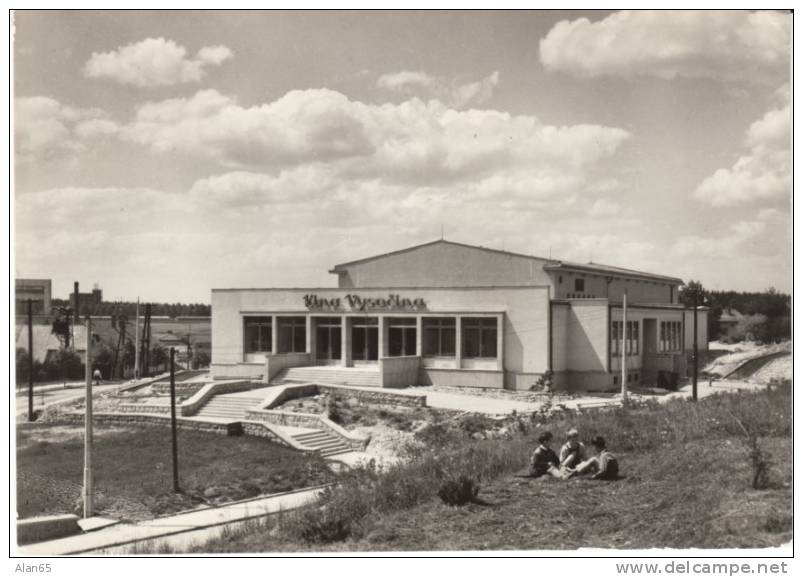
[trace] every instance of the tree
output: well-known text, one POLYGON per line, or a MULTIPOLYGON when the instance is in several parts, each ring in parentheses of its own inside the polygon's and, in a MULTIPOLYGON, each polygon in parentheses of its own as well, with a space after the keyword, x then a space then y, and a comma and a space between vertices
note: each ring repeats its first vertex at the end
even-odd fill
POLYGON ((71 332, 71 324, 70 320, 72 313, 72 309, 68 307, 54 307, 55 315, 52 322, 51 332, 57 336, 63 348, 69 347, 71 332))
POLYGON ((194 358, 195 364, 197 368, 204 368, 208 367, 211 361, 210 355, 205 351, 200 350, 194 354, 194 358))
POLYGON ((169 358, 168 352, 159 344, 155 344, 151 350, 150 357, 150 361, 151 365, 160 368, 164 368, 164 365, 168 362, 169 358))

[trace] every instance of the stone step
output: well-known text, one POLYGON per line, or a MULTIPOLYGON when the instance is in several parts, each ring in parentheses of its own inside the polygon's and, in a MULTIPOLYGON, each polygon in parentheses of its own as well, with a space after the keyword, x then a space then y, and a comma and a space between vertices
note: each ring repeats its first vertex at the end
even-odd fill
POLYGON ((329 439, 327 440, 318 441, 312 442, 303 442, 304 445, 315 448, 329 448, 339 446, 346 445, 344 442, 338 439, 329 439))
POLYGON ((332 438, 330 435, 324 434, 319 435, 302 437, 303 436, 293 437, 297 440, 305 444, 317 441, 328 440, 332 438))
POLYGON ((345 446, 343 448, 325 451, 320 451, 319 453, 323 458, 329 457, 340 454, 351 452, 353 450, 349 447, 345 446))

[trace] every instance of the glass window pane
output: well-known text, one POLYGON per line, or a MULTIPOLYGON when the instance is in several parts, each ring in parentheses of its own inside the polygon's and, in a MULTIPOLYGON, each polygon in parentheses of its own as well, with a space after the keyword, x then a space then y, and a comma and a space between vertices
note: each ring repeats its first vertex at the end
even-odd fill
POLYGON ((440 354, 443 356, 455 356, 455 341, 456 339, 454 322, 452 326, 441 329, 440 336, 440 343, 441 349, 440 354))
POLYGON ((486 358, 495 358, 497 355, 497 331, 495 327, 491 329, 489 328, 484 329, 482 335, 482 356, 486 358))
POLYGON ((480 340, 479 329, 468 327, 463 330, 463 356, 466 358, 475 358, 479 357, 480 340))

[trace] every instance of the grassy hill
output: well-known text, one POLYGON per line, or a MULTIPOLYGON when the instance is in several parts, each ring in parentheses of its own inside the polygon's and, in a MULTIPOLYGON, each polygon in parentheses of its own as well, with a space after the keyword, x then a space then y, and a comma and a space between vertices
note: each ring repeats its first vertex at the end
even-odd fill
POLYGON ((230 532, 197 551, 220 552, 507 549, 512 550, 542 550, 590 547, 641 549, 658 547, 735 548, 776 546, 792 540, 791 386, 788 382, 757 393, 717 395, 696 403, 679 400, 665 404, 514 419, 508 426, 513 433, 501 439, 473 440, 480 418, 443 422, 420 432, 404 464, 381 470, 369 467, 351 472, 313 508, 230 532), (578 427, 584 437, 603 434, 620 460, 623 478, 614 482, 517 478, 543 429, 552 431, 559 440, 570 427, 578 427), (437 496, 443 485, 462 476, 479 485, 478 498, 463 507, 446 506, 437 496))

